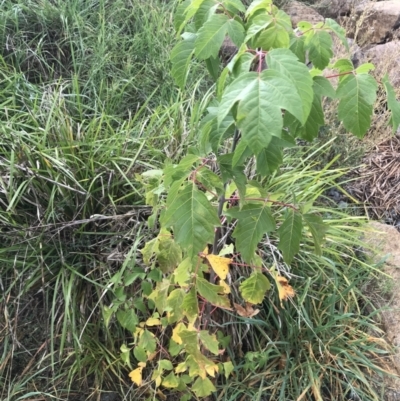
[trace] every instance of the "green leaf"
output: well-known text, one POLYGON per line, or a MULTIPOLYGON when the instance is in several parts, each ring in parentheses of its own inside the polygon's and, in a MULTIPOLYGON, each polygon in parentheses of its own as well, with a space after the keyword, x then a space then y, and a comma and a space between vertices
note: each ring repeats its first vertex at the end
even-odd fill
POLYGON ((349 50, 349 46, 348 41, 346 37, 346 33, 345 29, 338 24, 335 20, 328 18, 326 18, 324 22, 324 28, 327 28, 333 31, 337 36, 345 47, 347 51, 349 50))
POLYGON ((130 309, 126 310, 118 310, 116 314, 117 319, 119 323, 120 323, 122 327, 131 332, 134 332, 139 321, 137 316, 133 309, 130 309))
POLYGON ((218 2, 217 4, 215 0, 205 0, 201 5, 195 15, 193 20, 197 31, 198 30, 199 30, 212 14, 215 13, 215 12, 218 7, 218 2))
POLYGON ((271 6, 273 2, 272 0, 253 0, 249 7, 248 8, 245 14, 246 17, 248 17, 252 15, 258 10, 270 10, 271 6))
MULTIPOLYGON (((202 5, 206 0, 191 0, 186 8, 183 12, 184 16, 183 20, 179 26, 178 30, 177 28, 178 33, 182 30, 189 20, 196 15, 202 5)), ((177 19, 182 21, 182 18, 177 19)), ((177 26, 177 23, 173 25, 177 26)))
POLYGON ((223 181, 226 182, 232 179, 235 183, 238 189, 240 197, 244 198, 246 190, 247 176, 244 174, 244 170, 243 166, 233 166, 233 154, 228 154, 222 155, 217 158, 220 168, 223 181))
MULTIPOLYGON (((255 57, 253 54, 249 53, 244 53, 237 58, 233 60, 232 59, 232 64, 230 64, 232 67, 232 76, 233 78, 237 78, 239 76, 243 73, 245 73, 249 72, 254 61, 255 57)), ((222 93, 220 97, 221 99, 222 95, 222 93)))
POLYGON ((244 12, 247 10, 241 1, 242 0, 223 0, 222 3, 225 7, 229 8, 233 8, 240 12, 244 12))
POLYGON ((192 288, 185 296, 182 303, 182 308, 185 315, 190 319, 195 317, 198 316, 199 312, 197 293, 195 289, 196 288, 192 288))
POLYGON ((257 202, 259 203, 250 203, 245 205, 240 209, 236 207, 226 210, 225 214, 239 220, 232 235, 236 240, 236 248, 241 254, 246 263, 250 263, 251 260, 256 249, 264 234, 275 230, 275 223, 270 210, 266 203, 257 202))
POLYGON ((371 63, 365 63, 356 68, 356 74, 367 74, 371 71, 375 70, 375 66, 371 63))
POLYGON ((210 112, 204 120, 206 120, 203 125, 200 139, 201 145, 205 152, 209 154, 209 145, 213 151, 217 154, 222 141, 228 136, 230 136, 233 134, 235 127, 235 122, 233 116, 229 113, 222 122, 218 126, 217 114, 214 115, 214 108, 210 111, 211 108, 209 108, 209 112, 210 112))
POLYGON ((311 233, 314 241, 315 253, 320 256, 322 255, 321 245, 324 239, 326 233, 329 227, 324 223, 322 218, 320 216, 313 214, 303 214, 303 218, 311 233))
POLYGON ((305 39, 304 35, 299 37, 297 36, 293 36, 291 39, 290 45, 289 49, 296 55, 300 62, 305 63, 306 61, 305 39))
POLYGON ((319 129, 324 123, 324 114, 321 101, 321 97, 318 95, 314 95, 311 111, 305 125, 302 126, 294 117, 287 113, 284 120, 291 133, 295 137, 300 137, 308 141, 311 141, 318 136, 319 129))
POLYGON ((149 331, 145 329, 141 335, 138 344, 138 346, 143 347, 147 352, 151 353, 155 352, 157 346, 154 334, 149 331))
POLYGON ((198 344, 198 339, 197 332, 195 331, 183 330, 179 332, 179 336, 181 339, 186 351, 190 354, 195 354, 197 353, 199 349, 198 344))
POLYGON ((181 26, 184 24, 185 18, 185 13, 187 9, 190 5, 191 4, 191 0, 186 0, 178 4, 174 17, 174 26, 176 31, 179 31, 181 26))
POLYGON ((245 38, 244 41, 247 42, 261 31, 265 29, 273 22, 273 18, 271 15, 267 14, 260 14, 251 19, 250 23, 247 29, 247 33, 245 38))
POLYGON ((134 355, 138 362, 146 362, 148 358, 145 350, 143 347, 136 346, 133 351, 134 355))
POLYGON ((205 62, 207 69, 211 76, 216 82, 219 77, 220 67, 220 60, 218 56, 214 57, 212 56, 205 60, 205 62))
POLYGON ((165 238, 161 237, 159 247, 159 252, 157 256, 157 260, 161 269, 163 273, 169 272, 175 269, 182 260, 182 253, 181 249, 177 243, 171 238, 165 238))
POLYGON ((340 82, 337 91, 337 95, 340 99, 338 110, 338 118, 342 121, 345 128, 358 137, 362 138, 370 126, 374 103, 376 99, 377 83, 371 76, 365 74, 357 75, 350 74, 340 82))
POLYGON ((158 254, 159 252, 159 240, 158 238, 154 238, 146 243, 144 247, 140 252, 141 252, 143 256, 143 260, 146 265, 151 265, 151 261, 154 255, 158 254))
MULTIPOLYGON (((338 70, 338 71, 340 74, 344 74, 348 72, 352 72, 354 70, 354 66, 351 60, 346 58, 344 59, 340 59, 336 61, 332 68, 338 70)), ((346 76, 341 76, 343 77, 339 77, 339 79, 341 79, 346 76)))
POLYGON ((267 176, 273 173, 282 164, 283 160, 283 156, 282 147, 277 144, 274 136, 268 147, 261 150, 258 154, 256 158, 256 162, 257 172, 263 176, 267 176))
POLYGON ((130 358, 130 354, 131 350, 124 344, 122 344, 120 348, 121 353, 120 355, 121 359, 124 363, 130 367, 131 367, 130 358))
POLYGON ((149 295, 149 299, 153 301, 156 307, 159 314, 162 315, 165 311, 165 309, 167 305, 167 300, 169 289, 171 285, 170 281, 167 279, 163 279, 163 281, 158 283, 157 284, 156 289, 149 295))
POLYGON ((217 390, 216 389, 212 382, 207 378, 203 379, 200 377, 198 377, 191 387, 191 390, 195 393, 197 397, 207 397, 217 390))
POLYGON ((336 92, 332 85, 327 78, 326 78, 322 76, 315 76, 313 79, 313 86, 314 92, 316 95, 329 97, 332 99, 336 98, 336 92))
POLYGON ((392 126, 393 130, 393 133, 395 133, 400 125, 400 102, 397 101, 395 92, 392 85, 390 83, 386 73, 382 80, 383 84, 384 84, 387 96, 388 109, 391 111, 391 116, 389 122, 392 126))
POLYGON ((179 88, 183 90, 185 86, 190 64, 191 59, 194 52, 194 47, 196 36, 195 34, 188 35, 186 40, 183 40, 177 43, 171 51, 170 59, 172 64, 171 74, 176 84, 179 88))
POLYGON ((315 67, 321 70, 325 69, 328 65, 333 55, 332 46, 332 38, 328 32, 320 31, 316 31, 311 35, 307 36, 305 43, 306 47, 309 51, 309 58, 315 67))
POLYGON ((174 282, 182 287, 188 286, 188 282, 190 278, 190 275, 192 271, 192 262, 191 258, 187 258, 182 261, 174 271, 173 273, 174 277, 175 277, 174 282))
POLYGON ((303 119, 300 121, 306 121, 310 112, 313 99, 313 82, 308 69, 303 63, 299 62, 298 58, 288 49, 277 49, 269 52, 267 56, 267 65, 272 69, 278 71, 289 79, 296 88, 298 94, 302 101, 303 113, 303 119))
MULTIPOLYGON (((191 173, 192 169, 195 164, 200 158, 198 155, 188 154, 180 161, 178 165, 168 165, 164 170, 164 182, 166 187, 170 187, 174 183, 180 180, 187 178, 190 173, 191 173)), ((171 189, 169 194, 171 194, 171 189)))
POLYGON ((164 359, 162 360, 160 360, 158 364, 159 364, 159 368, 165 370, 172 370, 173 368, 173 366, 170 360, 164 359))
POLYGON ((199 334, 200 341, 202 342, 203 346, 215 355, 219 355, 219 343, 217 339, 215 334, 211 335, 206 330, 202 330, 199 334))
POLYGON ((227 32, 227 23, 229 19, 225 14, 213 14, 207 21, 198 32, 197 38, 195 42, 195 55, 200 59, 204 60, 210 57, 217 57, 227 32))
POLYGON ((201 183, 204 187, 206 189, 210 191, 215 191, 215 189, 220 196, 224 193, 224 186, 222 182, 220 177, 214 173, 208 168, 207 167, 203 167, 197 171, 196 178, 197 181, 201 183))
POLYGON ((143 280, 146 276, 145 272, 142 268, 138 267, 134 267, 133 269, 128 269, 124 272, 123 281, 124 285, 127 286, 131 285, 135 280, 139 278, 143 280))
POLYGON ((182 289, 174 289, 169 295, 167 299, 167 305, 166 310, 169 312, 168 323, 173 323, 178 321, 182 318, 183 314, 183 310, 182 305, 185 295, 185 291, 182 289))
POLYGON ((168 350, 171 356, 173 357, 178 355, 181 351, 183 347, 182 345, 178 344, 174 341, 171 339, 170 338, 168 350))
POLYGON ((257 304, 262 303, 265 297, 266 292, 270 289, 271 286, 269 280, 265 276, 265 275, 258 271, 254 271, 249 278, 248 278, 241 283, 239 288, 242 296, 245 301, 253 304, 257 304))
POLYGON ((224 295, 219 295, 224 293, 224 289, 222 286, 216 285, 210 283, 205 279, 198 276, 196 279, 196 288, 199 294, 209 302, 214 305, 226 309, 230 309, 230 302, 228 298, 224 295))
POLYGON ((260 47, 264 50, 267 51, 271 49, 284 48, 289 48, 290 44, 290 37, 288 32, 284 27, 279 24, 275 24, 269 27, 258 36, 256 43, 256 47, 260 47))
POLYGON ((233 371, 234 369, 233 363, 230 361, 226 362, 224 362, 223 365, 225 378, 228 379, 228 378, 233 371))
POLYGON ((278 230, 279 237, 280 241, 279 242, 278 247, 282 252, 284 261, 289 264, 293 259, 294 255, 299 251, 300 247, 300 243, 302 236, 302 216, 297 212, 290 208, 287 212, 286 218, 278 230))
POLYGON ((227 23, 227 32, 229 36, 232 41, 237 47, 241 46, 244 40, 245 36, 245 30, 242 24, 236 20, 234 19, 230 19, 227 23))
POLYGON ((243 165, 247 159, 253 155, 253 153, 251 150, 244 141, 239 141, 239 143, 237 146, 233 155, 232 164, 233 167, 236 167, 238 165, 243 165))
POLYGON ((220 124, 236 103, 238 103, 237 121, 242 134, 242 140, 245 141, 256 155, 260 150, 268 146, 273 136, 280 137, 283 125, 282 114, 281 108, 287 110, 302 122, 305 122, 303 115, 302 103, 295 86, 289 80, 277 71, 270 70, 266 70, 259 74, 255 72, 245 73, 228 86, 223 94, 219 108, 218 120, 220 124))
POLYGON ((104 322, 105 326, 108 327, 111 319, 116 309, 115 306, 111 307, 104 306, 102 309, 104 322))
POLYGON ((177 388, 179 385, 179 379, 175 376, 174 372, 170 372, 163 380, 162 382, 162 386, 166 388, 177 388))
POLYGON ((204 249, 207 243, 211 243, 213 240, 215 227, 219 226, 220 222, 215 208, 210 203, 204 193, 198 190, 194 183, 190 183, 185 185, 178 195, 171 204, 167 197, 167 207, 162 222, 165 227, 173 227, 175 240, 186 252, 189 257, 192 257, 204 249))

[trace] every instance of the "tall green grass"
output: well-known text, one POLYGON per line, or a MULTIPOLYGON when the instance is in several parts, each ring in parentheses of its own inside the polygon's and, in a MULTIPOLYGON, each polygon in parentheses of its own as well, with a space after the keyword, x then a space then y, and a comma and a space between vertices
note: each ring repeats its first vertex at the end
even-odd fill
MULTIPOLYGON (((120 290, 113 283, 113 275, 122 269, 130 269, 140 262, 139 250, 153 233, 147 228, 146 221, 150 211, 144 204, 142 185, 137 175, 148 169, 161 167, 169 160, 176 161, 196 142, 198 123, 207 104, 209 83, 200 66, 195 65, 187 93, 177 92, 169 73, 169 52, 175 40, 172 25, 173 2, 157 0, 70 0, 1 0, 0 6, 0 309, 4 320, 0 320, 0 399, 10 401, 29 398, 72 400, 83 394, 85 399, 97 399, 107 389, 132 400, 154 398, 154 394, 133 388, 127 376, 127 367, 120 357, 120 346, 130 338, 114 321, 106 329, 102 312, 120 290)), ((279 313, 267 302, 260 316, 251 321, 236 319, 226 328, 234 340, 228 351, 236 365, 235 379, 227 385, 220 383, 219 399, 291 399, 304 394, 305 399, 312 399, 313 384, 322 381, 330 399, 349 399, 353 387, 366 400, 376 398, 367 379, 369 370, 379 371, 370 357, 385 351, 377 342, 367 340, 373 322, 359 309, 360 285, 373 271, 354 251, 360 231, 360 219, 320 206, 320 213, 332 221, 324 258, 315 258, 309 245, 305 245, 293 268, 294 284, 298 293, 292 304, 279 313), (243 349, 238 353, 238 343, 243 343, 243 349)), ((302 199, 316 199, 342 175, 340 170, 319 170, 312 162, 313 157, 288 152, 283 170, 268 182, 272 192, 295 193, 302 199)), ((262 245, 266 261, 277 250, 273 238, 262 245)), ((136 285, 128 288, 135 297, 136 285)))

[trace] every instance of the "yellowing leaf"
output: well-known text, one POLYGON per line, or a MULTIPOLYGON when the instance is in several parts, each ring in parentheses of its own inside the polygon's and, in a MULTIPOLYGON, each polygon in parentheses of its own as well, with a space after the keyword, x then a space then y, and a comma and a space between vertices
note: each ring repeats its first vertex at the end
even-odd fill
POLYGON ((173 372, 170 372, 164 379, 162 382, 162 386, 168 388, 174 388, 178 387, 179 383, 179 379, 177 378, 173 372))
POLYGON ((185 372, 188 368, 188 367, 186 363, 187 362, 182 362, 178 364, 175 369, 175 373, 177 373, 177 374, 185 372))
POLYGON ((142 362, 139 362, 138 365, 139 367, 129 373, 129 377, 131 378, 132 382, 134 382, 137 386, 141 386, 142 382, 142 371, 146 364, 142 362))
POLYGON ((220 280, 219 283, 220 286, 224 288, 223 289, 224 294, 230 294, 231 292, 230 286, 223 280, 220 280))
POLYGON ((154 326, 161 325, 161 323, 160 319, 156 318, 149 318, 146 322, 145 324, 148 326, 154 326))
POLYGON ((281 306, 283 309, 283 305, 282 301, 285 301, 295 296, 295 292, 293 288, 288 284, 288 280, 285 277, 281 276, 276 272, 272 272, 272 274, 275 280, 277 286, 279 298, 280 300, 281 306))
POLYGON ((218 373, 218 365, 214 364, 215 363, 210 363, 205 366, 206 371, 210 376, 215 377, 215 374, 218 373))
POLYGON ((218 256, 219 255, 206 255, 206 258, 217 275, 224 281, 227 276, 229 272, 229 265, 232 261, 232 259, 218 256))
POLYGON ((183 323, 179 323, 173 330, 172 335, 172 337, 171 337, 174 342, 178 344, 182 344, 182 340, 179 334, 182 330, 186 330, 186 328, 184 324, 183 323))
POLYGON ((234 306, 238 314, 243 317, 250 318, 258 314, 261 311, 258 309, 254 309, 250 303, 246 302, 246 304, 245 308, 239 304, 235 303, 234 302, 234 306))

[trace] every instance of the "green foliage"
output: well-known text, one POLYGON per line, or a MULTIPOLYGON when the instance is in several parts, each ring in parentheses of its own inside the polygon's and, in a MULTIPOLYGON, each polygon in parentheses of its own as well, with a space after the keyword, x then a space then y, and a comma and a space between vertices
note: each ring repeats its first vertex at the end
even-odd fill
MULTIPOLYGON (((258 313, 253 306, 261 304, 272 287, 271 277, 276 286, 281 306, 296 293, 286 280, 276 272, 276 263, 294 264, 301 248, 312 241, 314 253, 320 256, 327 252, 323 242, 329 231, 328 219, 315 211, 316 192, 309 199, 300 199, 296 192, 275 193, 271 186, 271 178, 282 162, 282 149, 293 146, 297 138, 313 140, 324 123, 323 98, 339 99, 338 115, 345 128, 361 138, 369 127, 377 89, 376 81, 368 74, 372 67, 368 64, 355 69, 350 60, 342 59, 332 66, 333 46, 332 33, 347 44, 344 30, 333 19, 314 25, 302 21, 295 31, 292 27, 290 17, 268 0, 255 0, 245 9, 240 1, 188 0, 178 6, 174 23, 181 38, 171 52, 172 74, 178 86, 183 89, 194 57, 204 62, 216 84, 216 94, 203 118, 200 143, 177 164, 167 164, 162 171, 147 172, 143 177, 150 205, 159 211, 160 235, 145 245, 142 252, 147 266, 164 271, 164 278, 154 286, 149 298, 154 304, 153 318, 165 329, 171 327, 173 335, 167 351, 179 357, 173 373, 158 372, 155 387, 177 388, 183 396, 207 397, 216 390, 211 379, 223 373, 224 365, 220 364, 219 355, 223 354, 221 336, 205 329, 215 308, 226 312, 235 309, 243 316, 252 317, 258 313), (239 291, 246 308, 230 301, 232 283, 225 282, 230 265, 241 264, 247 269, 239 280, 239 291), (237 53, 226 67, 220 72, 218 56, 227 36, 238 47, 237 53), (260 246, 267 236, 275 236, 279 253, 267 261, 260 257, 260 246), (233 242, 229 258, 218 256, 222 246, 228 239, 233 242), (256 172, 250 181, 248 173, 252 160, 256 160, 256 172), (180 255, 169 258, 161 246, 166 241, 171 253, 180 255), (340 77, 336 90, 329 81, 330 77, 340 77), (338 73, 330 76, 323 71, 328 67, 338 73), (314 64, 309 70, 307 62, 314 64), (165 258, 170 261, 165 268, 165 258)), ((392 121, 394 129, 398 126, 397 103, 387 83, 390 109, 395 111, 392 121)), ((312 384, 314 395, 319 394, 318 384, 312 384)), ((142 336, 142 328, 137 328, 134 336, 142 336)), ((226 378, 233 369, 229 367, 225 371, 226 378)), ((141 327, 149 324, 143 320, 141 327)), ((141 346, 137 339, 134 346, 141 346)))

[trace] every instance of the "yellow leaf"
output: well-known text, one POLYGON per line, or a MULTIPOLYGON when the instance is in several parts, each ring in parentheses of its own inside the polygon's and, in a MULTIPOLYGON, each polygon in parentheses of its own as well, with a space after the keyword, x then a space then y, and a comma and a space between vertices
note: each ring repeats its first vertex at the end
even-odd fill
POLYGON ((142 335, 143 331, 143 329, 138 327, 136 327, 136 329, 134 333, 133 332, 134 336, 134 341, 137 342, 138 337, 140 337, 142 335))
POLYGON ((139 367, 129 373, 129 377, 131 378, 132 382, 134 382, 137 386, 141 386, 142 382, 142 371, 146 364, 142 362, 139 362, 138 365, 139 367))
POLYGON ((161 323, 160 319, 156 318, 149 318, 146 322, 145 324, 148 326, 154 326, 161 325, 161 323))
POLYGON ((230 294, 231 292, 230 286, 223 280, 220 280, 219 283, 219 285, 223 287, 223 290, 224 294, 230 294))
POLYGON ((206 364, 205 368, 207 373, 211 376, 214 377, 215 377, 215 373, 218 373, 219 369, 218 370, 218 365, 214 364, 206 364))
POLYGON ((182 344, 182 340, 179 334, 181 331, 186 329, 186 327, 184 324, 180 323, 178 323, 175 328, 174 328, 172 333, 172 337, 171 337, 173 341, 174 341, 178 344, 182 344))
POLYGON ((271 273, 275 280, 277 286, 279 298, 281 303, 281 307, 283 308, 283 305, 282 301, 285 301, 295 296, 295 292, 293 288, 288 284, 288 280, 285 277, 281 276, 276 272, 271 272, 271 273))
POLYGON ((187 364, 185 363, 187 362, 182 362, 178 364, 175 369, 175 373, 177 374, 185 372, 188 368, 187 364))
POLYGON ((206 258, 217 275, 223 280, 225 280, 229 271, 229 265, 232 261, 232 259, 218 256, 219 255, 206 255, 206 258))

